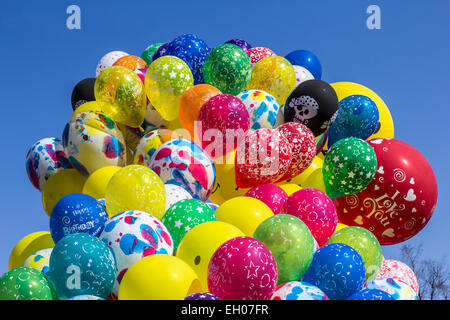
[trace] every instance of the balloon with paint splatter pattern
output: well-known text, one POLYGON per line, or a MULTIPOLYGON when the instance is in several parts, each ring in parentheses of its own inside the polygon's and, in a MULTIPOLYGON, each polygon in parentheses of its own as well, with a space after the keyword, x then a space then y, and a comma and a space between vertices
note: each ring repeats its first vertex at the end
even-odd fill
POLYGON ((93 172, 100 168, 107 166, 124 166, 126 163, 126 156, 125 143, 122 132, 119 129, 114 121, 103 113, 90 111, 75 114, 66 126, 63 135, 63 144, 68 159, 73 167, 86 177, 93 172))
POLYGON ((213 188, 215 181, 215 169, 214 164, 211 160, 196 143, 183 139, 174 139, 161 145, 153 155, 151 162, 150 168, 154 170, 165 184, 173 184, 178 185, 186 189, 195 199, 199 199, 203 201, 207 199, 213 188))
POLYGON ((255 130, 262 128, 273 128, 275 125, 276 118, 279 110, 281 106, 274 96, 264 91, 260 90, 247 90, 238 94, 237 97, 245 104, 250 115, 250 129, 255 130))
POLYGON ((147 256, 154 254, 167 254, 172 255, 174 251, 173 241, 171 236, 165 225, 155 217, 143 211, 135 210, 130 210, 118 214, 108 219, 102 232, 99 237, 109 248, 113 254, 116 261, 115 277, 114 286, 112 292, 117 296, 119 291, 120 283, 125 273, 134 263, 147 256))
POLYGON ((53 138, 45 138, 40 140, 33 144, 33 145, 29 150, 26 157, 26 169, 28 177, 33 186, 39 190, 42 191, 48 179, 57 172, 64 169, 73 168, 66 156, 63 144, 60 139, 51 137, 53 138))

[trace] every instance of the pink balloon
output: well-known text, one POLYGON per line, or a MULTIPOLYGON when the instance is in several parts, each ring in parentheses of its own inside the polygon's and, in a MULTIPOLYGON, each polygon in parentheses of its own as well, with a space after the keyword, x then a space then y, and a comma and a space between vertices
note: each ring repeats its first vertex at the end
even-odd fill
POLYGON ((325 193, 319 190, 311 188, 306 188, 295 192, 286 200, 281 213, 294 215, 305 223, 309 228, 313 236, 321 247, 322 247, 335 231, 338 222, 337 215, 333 202, 325 193))
POLYGON ((239 188, 248 188, 267 183, 271 183, 276 181, 282 177, 288 169, 291 161, 291 148, 288 141, 280 132, 275 129, 271 129, 263 128, 247 133, 243 140, 238 144, 236 153, 235 164, 236 183, 239 188))
POLYGON ((288 170, 279 181, 287 180, 298 175, 310 166, 316 154, 317 149, 316 146, 316 141, 314 135, 310 129, 301 123, 293 122, 287 122, 278 127, 277 130, 289 141, 291 149, 291 163, 288 170))
POLYGON ((393 278, 406 284, 410 286, 415 292, 417 295, 419 292, 419 286, 418 281, 415 274, 411 268, 403 262, 395 260, 389 259, 391 260, 383 260, 381 267, 376 279, 385 278, 393 278))
POLYGON ((264 184, 251 188, 244 196, 252 197, 261 201, 271 208, 274 214, 279 214, 284 204, 288 197, 287 193, 280 187, 274 184, 264 184))
POLYGON ((214 294, 224 300, 269 300, 273 294, 275 290, 278 278, 277 267, 276 262, 271 252, 262 242, 250 237, 243 236, 231 239, 224 243, 216 250, 211 259, 208 267, 207 282, 210 293, 214 294))
POLYGON ((202 147, 206 153, 212 157, 219 157, 235 149, 239 140, 241 140, 250 127, 250 116, 246 106, 239 98, 229 94, 219 94, 209 99, 200 109, 196 124, 197 128, 197 134, 200 134, 199 138, 202 142, 202 147), (219 150, 222 154, 217 154, 219 150))

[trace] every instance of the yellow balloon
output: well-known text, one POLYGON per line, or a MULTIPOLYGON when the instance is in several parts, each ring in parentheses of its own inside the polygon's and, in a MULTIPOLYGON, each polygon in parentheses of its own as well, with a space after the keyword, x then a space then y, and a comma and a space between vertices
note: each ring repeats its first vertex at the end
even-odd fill
POLYGON ((238 188, 236 184, 234 159, 236 150, 228 154, 222 158, 218 158, 214 159, 214 161, 216 172, 216 176, 215 185, 209 197, 212 202, 219 205, 232 198, 240 196, 244 196, 245 194, 251 188, 238 188), (219 159, 221 160, 219 164, 219 159))
POLYGON ((69 194, 74 193, 81 193, 84 185, 87 179, 82 175, 75 169, 65 169, 60 171, 59 171, 48 179, 47 183, 46 183, 42 192, 42 201, 43 207, 48 216, 50 216, 53 208, 60 199, 69 194))
POLYGON ((246 89, 257 89, 265 91, 273 95, 281 105, 283 105, 291 92, 296 86, 296 79, 295 70, 289 61, 283 57, 274 55, 262 59, 255 64, 252 69, 251 78, 246 89))
POLYGON ((303 188, 298 185, 293 183, 282 183, 278 184, 276 184, 280 187, 286 192, 288 196, 289 196, 298 191, 302 189, 303 188))
POLYGON ((117 171, 122 168, 118 166, 108 166, 96 170, 90 175, 83 186, 82 193, 89 195, 97 199, 105 198, 106 188, 111 178, 117 171))
POLYGON ((146 100, 146 96, 143 83, 137 74, 127 68, 120 66, 112 66, 102 71, 95 81, 95 97, 101 109, 116 122, 124 124, 134 128, 138 127, 143 123, 147 105, 146 100))
POLYGON ((202 292, 201 284, 197 275, 188 264, 181 259, 176 257, 164 254, 155 254, 146 257, 136 262, 128 269, 123 278, 120 285, 118 295, 118 300, 180 300, 189 295, 195 293, 202 292))
POLYGON ((101 108, 97 101, 91 101, 84 103, 74 110, 71 116, 71 120, 75 115, 80 113, 83 112, 94 111, 106 114, 107 115, 101 108))
POLYGON ((8 270, 23 266, 27 258, 36 252, 43 249, 52 248, 55 246, 54 242, 49 231, 40 231, 29 234, 21 239, 15 246, 10 254, 8 266, 8 270))
POLYGON ((291 183, 295 183, 303 187, 305 183, 308 178, 309 178, 311 174, 317 170, 322 170, 323 164, 323 159, 318 156, 315 156, 312 162, 309 167, 300 174, 293 178, 288 181, 291 183))
POLYGON ((164 119, 168 121, 174 121, 178 116, 178 111, 181 96, 191 87, 194 85, 193 75, 188 65, 181 59, 177 57, 168 55, 159 58, 152 62, 148 68, 145 77, 145 90, 148 98, 151 103, 164 119))
POLYGON ((154 216, 158 219, 161 219, 165 212, 166 202, 166 194, 164 184, 156 173, 149 168, 141 165, 128 165, 117 171, 111 178, 106 188, 105 196, 106 210, 110 217, 122 212, 129 210, 138 210, 146 212, 154 216))
POLYGON ((252 237, 254 232, 261 222, 274 215, 271 209, 266 204, 259 200, 251 197, 239 196, 226 201, 216 209, 215 213, 219 222, 220 221, 229 223, 235 226, 243 232, 247 236, 252 237))
POLYGON ((349 226, 341 223, 337 223, 337 224, 336 228, 335 233, 340 230, 345 228, 349 226))
MULTIPOLYGON (((367 140, 371 139, 380 138, 394 138, 394 125, 392 117, 390 111, 385 103, 375 92, 368 88, 360 84, 349 82, 338 82, 330 84, 336 92, 339 101, 351 95, 363 95, 368 97, 374 101, 378 108, 379 114, 379 125, 375 133, 370 136, 367 140)), ((325 146, 324 151, 328 150, 325 146)))
POLYGON ((325 184, 324 186, 322 169, 318 169, 313 172, 304 182, 302 186, 304 188, 312 188, 317 189, 325 193, 326 193, 325 184))
POLYGON ((215 251, 225 242, 235 237, 244 236, 244 233, 236 227, 228 223, 219 221, 213 221, 209 222, 203 223, 195 227, 186 234, 181 241, 176 252, 176 256, 185 261, 196 272, 200 279, 203 290, 207 291, 207 274, 209 262, 215 251))

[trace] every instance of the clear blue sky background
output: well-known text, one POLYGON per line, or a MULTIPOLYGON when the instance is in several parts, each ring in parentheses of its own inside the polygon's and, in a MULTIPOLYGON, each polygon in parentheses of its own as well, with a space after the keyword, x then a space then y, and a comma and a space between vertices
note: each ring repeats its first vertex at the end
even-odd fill
MULTIPOLYGON (((34 142, 45 137, 61 137, 64 126, 72 111, 70 101, 72 88, 81 79, 95 76, 96 63, 106 52, 119 49, 138 56, 151 43, 169 41, 182 33, 195 33, 213 47, 233 38, 245 39, 254 46, 266 46, 282 56, 295 49, 309 49, 317 54, 323 65, 323 81, 350 81, 364 84, 379 94, 389 107, 394 120, 396 137, 414 146, 424 154, 431 164, 437 177, 439 190, 438 205, 430 222, 419 234, 405 243, 424 243, 425 255, 432 258, 449 257, 450 187, 448 138, 450 93, 450 30, 449 26, 450 4, 449 0, 417 1, 342 0, 240 1, 82 1, 3 1, 0 8, 0 49, 1 135, 3 152, 0 157, 2 173, 0 183, 1 206, 0 235, 0 273, 6 272, 10 252, 18 240, 29 233, 48 229, 48 218, 41 205, 41 195, 31 184, 26 176, 25 159, 27 151, 34 142), (381 7, 382 30, 367 30, 366 25, 366 9, 371 3, 381 7), (81 30, 67 30, 66 25, 66 9, 71 3, 81 7, 81 30)), ((398 258, 401 245, 383 247, 385 258, 398 258)))

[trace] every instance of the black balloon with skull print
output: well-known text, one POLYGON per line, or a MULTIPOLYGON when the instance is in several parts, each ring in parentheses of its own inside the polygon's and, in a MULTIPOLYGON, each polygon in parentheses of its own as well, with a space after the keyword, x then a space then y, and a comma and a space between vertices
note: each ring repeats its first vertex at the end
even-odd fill
POLYGON ((284 106, 284 122, 298 122, 303 124, 309 128, 313 133, 315 137, 319 136, 326 131, 335 119, 338 111, 338 98, 334 89, 326 82, 322 80, 307 80, 307 81, 300 83, 289 95, 284 106))

